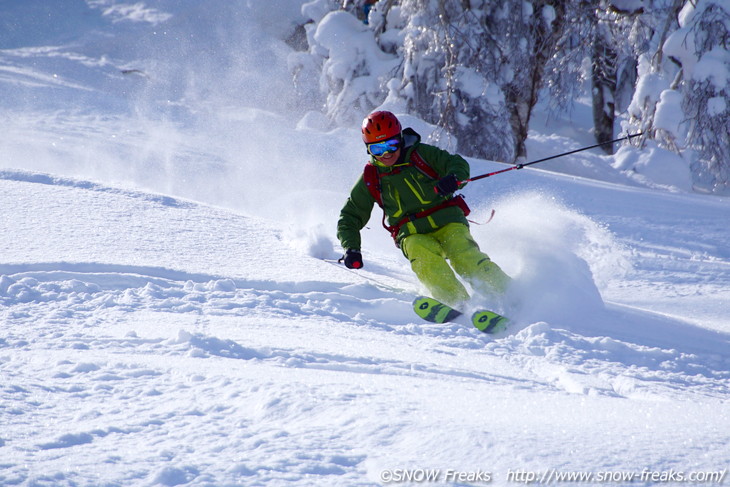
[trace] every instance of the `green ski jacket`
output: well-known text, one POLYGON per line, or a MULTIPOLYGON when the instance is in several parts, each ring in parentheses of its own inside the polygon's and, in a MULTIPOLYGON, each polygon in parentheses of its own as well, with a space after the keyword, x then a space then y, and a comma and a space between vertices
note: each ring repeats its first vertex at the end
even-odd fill
MULTIPOLYGON (((461 181, 468 179, 470 172, 469 164, 461 156, 452 154, 434 146, 422 143, 420 135, 410 128, 405 128, 403 132, 404 144, 399 161, 389 168, 371 157, 371 164, 376 166, 380 175, 384 211, 387 217, 389 225, 395 225, 404 218, 444 203, 448 198, 439 195, 433 190, 437 182, 409 163, 412 151, 416 150, 421 157, 442 177, 452 173, 461 181)), ((360 232, 369 220, 376 201, 366 186, 362 175, 353 187, 347 201, 341 211, 338 223, 338 237, 343 248, 361 250, 361 237, 360 232)), ((430 233, 449 223, 456 222, 468 224, 463 212, 459 207, 452 206, 443 208, 428 216, 410 221, 401 227, 396 239, 398 243, 407 236, 416 233, 430 233)))

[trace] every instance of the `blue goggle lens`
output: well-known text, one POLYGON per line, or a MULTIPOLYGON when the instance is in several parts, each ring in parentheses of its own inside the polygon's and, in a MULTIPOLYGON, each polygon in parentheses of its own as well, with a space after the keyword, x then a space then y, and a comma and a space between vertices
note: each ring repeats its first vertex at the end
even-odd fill
POLYGON ((380 156, 390 152, 394 152, 398 150, 400 146, 400 142, 399 138, 395 138, 384 141, 370 144, 367 145, 369 153, 375 156, 380 156))

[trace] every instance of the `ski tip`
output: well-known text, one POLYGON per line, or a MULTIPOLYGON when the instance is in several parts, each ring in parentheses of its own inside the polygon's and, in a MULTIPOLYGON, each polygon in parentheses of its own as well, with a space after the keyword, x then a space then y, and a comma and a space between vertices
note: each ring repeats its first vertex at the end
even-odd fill
POLYGON ((427 321, 438 323, 450 322, 462 314, 461 312, 446 305, 435 299, 424 296, 419 296, 413 300, 413 308, 417 315, 427 321))
POLYGON ((509 320, 505 317, 491 311, 485 310, 475 312, 472 316, 472 324, 479 330, 488 334, 495 334, 505 330, 509 324, 509 320))

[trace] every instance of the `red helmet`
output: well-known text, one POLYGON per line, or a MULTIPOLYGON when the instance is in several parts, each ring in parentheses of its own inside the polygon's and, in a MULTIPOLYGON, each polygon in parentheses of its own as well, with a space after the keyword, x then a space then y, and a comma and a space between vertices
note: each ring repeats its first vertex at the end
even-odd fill
POLYGON ((380 141, 389 139, 400 135, 402 130, 401 125, 396 116, 392 113, 388 111, 376 111, 369 115, 363 120, 362 127, 362 137, 365 144, 369 144, 380 141))

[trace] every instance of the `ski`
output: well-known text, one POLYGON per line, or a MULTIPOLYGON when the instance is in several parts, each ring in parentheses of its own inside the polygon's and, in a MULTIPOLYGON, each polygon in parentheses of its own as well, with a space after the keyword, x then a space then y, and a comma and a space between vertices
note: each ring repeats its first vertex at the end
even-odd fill
MULTIPOLYGON (((433 298, 425 296, 419 296, 413 302, 413 308, 416 314, 423 319, 430 322, 437 323, 456 322, 458 318, 463 317, 464 313, 449 306, 433 298)), ((485 333, 492 334, 498 333, 506 329, 509 323, 507 318, 490 310, 478 310, 473 313, 471 317, 471 324, 479 330, 485 333)))
POLYGON ((427 321, 437 323, 453 322, 457 318, 463 315, 463 313, 433 298, 422 296, 418 296, 413 302, 413 308, 417 315, 427 321))
POLYGON ((509 324, 509 319, 501 315, 489 310, 481 310, 473 313, 471 320, 473 325, 482 332, 490 334, 495 334, 506 330, 509 324))

